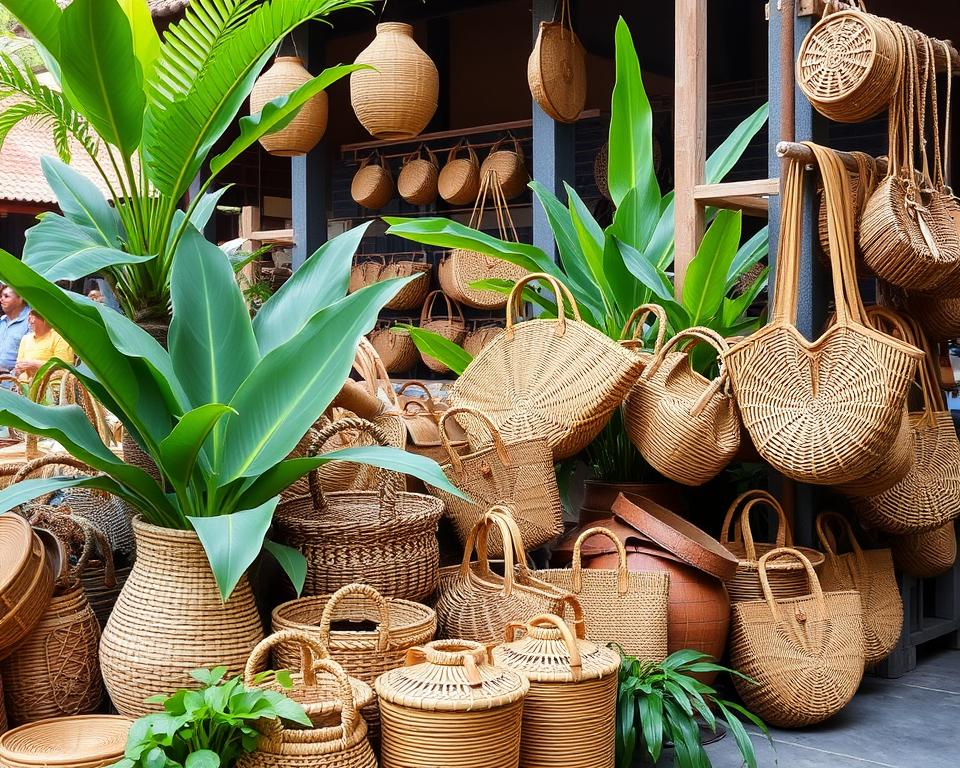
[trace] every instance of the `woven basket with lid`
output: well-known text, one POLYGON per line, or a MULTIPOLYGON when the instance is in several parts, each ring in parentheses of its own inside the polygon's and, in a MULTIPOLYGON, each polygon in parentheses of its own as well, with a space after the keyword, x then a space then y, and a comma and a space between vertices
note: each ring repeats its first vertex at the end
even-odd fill
POLYGON ((493 664, 485 647, 480 643, 458 640, 442 640, 408 650, 406 666, 385 673, 375 682, 383 724, 381 768, 404 768, 429 765, 447 768, 518 768, 523 700, 531 686, 526 678, 516 672, 493 664))
POLYGON ((512 624, 507 629, 507 642, 493 649, 494 663, 515 671, 528 679, 531 687, 524 702, 521 743, 521 765, 542 768, 613 768, 615 760, 616 703, 620 658, 617 652, 583 639, 583 623, 576 625, 579 631, 576 637, 564 620, 557 615, 543 614, 529 620, 512 624), (524 634, 516 639, 517 631, 524 634))
POLYGON ((123 757, 128 734, 132 721, 124 717, 108 715, 86 715, 48 719, 24 725, 10 731, 0 737, 0 764, 7 768, 101 768, 112 765, 123 757))

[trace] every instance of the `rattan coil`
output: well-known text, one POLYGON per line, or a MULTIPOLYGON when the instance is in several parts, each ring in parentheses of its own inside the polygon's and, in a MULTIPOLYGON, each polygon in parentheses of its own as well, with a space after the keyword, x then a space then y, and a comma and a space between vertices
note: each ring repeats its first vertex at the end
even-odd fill
POLYGON ((393 178, 388 165, 380 157, 379 152, 376 151, 363 159, 351 183, 351 198, 359 205, 370 210, 378 210, 388 204, 393 197, 395 190, 393 178))
POLYGON ((419 148, 405 158, 397 179, 397 190, 403 200, 412 205, 425 206, 433 204, 438 196, 438 182, 439 168, 437 159, 432 150, 421 144, 419 148))
POLYGON ((55 576, 42 542, 33 532, 28 522, 17 514, 0 515, 0 660, 8 656, 18 643, 32 631, 44 614, 52 596, 55 576))
POLYGON ((475 200, 480 188, 480 165, 475 151, 471 144, 465 139, 461 139, 449 152, 446 163, 440 171, 438 181, 438 190, 441 198, 449 204, 454 205, 466 205, 475 200), (465 150, 467 157, 458 157, 460 152, 465 150))
POLYGON ((81 715, 49 719, 20 726, 0 737, 0 764, 8 768, 103 768, 119 761, 123 756, 131 721, 125 717, 109 715, 81 715))
POLYGON ((492 171, 506 199, 511 200, 523 193, 529 180, 529 175, 525 164, 523 151, 517 138, 511 134, 507 134, 492 146, 480 169, 481 179, 492 171), (513 149, 503 148, 507 143, 512 143, 513 149))
POLYGON ((917 578, 932 578, 950 570, 956 562, 957 554, 957 539, 954 522, 952 521, 940 527, 923 533, 891 537, 891 548, 895 565, 903 572, 917 578))
MULTIPOLYGON (((431 331, 440 335, 456 344, 461 344, 466 334, 466 326, 462 310, 458 304, 454 302, 441 291, 433 291, 426 298, 421 312, 419 326, 422 329, 431 331), (446 305, 446 316, 433 315, 435 302, 441 295, 446 305)), ((451 369, 438 360, 426 354, 421 352, 421 357, 425 365, 436 373, 448 373, 451 369)))
POLYGON ((541 22, 537 39, 527 64, 527 77, 531 95, 544 112, 556 121, 567 123, 576 122, 586 102, 587 88, 586 53, 572 27, 572 18, 569 0, 563 0, 559 3, 560 19, 549 22, 541 22))
POLYGON ((406 373, 414 367, 419 359, 419 355, 416 345, 407 329, 386 325, 373 330, 369 335, 369 340, 378 354, 388 373, 406 373))

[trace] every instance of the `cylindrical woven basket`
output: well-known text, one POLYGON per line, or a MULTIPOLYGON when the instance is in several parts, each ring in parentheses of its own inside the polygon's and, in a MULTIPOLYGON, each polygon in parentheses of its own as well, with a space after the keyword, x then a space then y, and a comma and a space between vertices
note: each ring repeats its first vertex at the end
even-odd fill
MULTIPOLYGON (((306 154, 320 141, 326 131, 328 116, 328 97, 326 91, 320 91, 308 100, 285 127, 262 136, 259 141, 269 153, 278 156, 294 156, 306 154)), ((271 67, 258 78, 250 94, 250 114, 258 114, 270 100, 287 95, 314 78, 299 56, 278 56, 271 67)))
POLYGON ((541 22, 535 46, 528 60, 527 77, 531 95, 544 112, 556 121, 567 123, 576 122, 586 102, 587 88, 586 53, 573 29, 569 0, 563 0, 559 5, 561 19, 549 22, 541 22))
POLYGON ((17 514, 0 515, 0 604, 4 609, 0 617, 0 659, 6 658, 12 651, 33 629, 45 614, 53 592, 55 574, 41 540, 35 535, 27 521, 17 514))
POLYGON ((954 522, 952 521, 940 527, 923 533, 891 537, 891 546, 894 562, 901 571, 917 578, 932 578, 950 570, 956 562, 957 554, 957 539, 954 522))
POLYGON ((441 198, 450 204, 460 206, 469 204, 475 200, 480 188, 480 165, 474 149, 467 140, 462 139, 449 152, 446 164, 440 171, 438 179, 438 190, 441 198), (467 157, 457 157, 461 150, 466 150, 467 157))
POLYGON ((425 252, 411 254, 406 258, 402 258, 403 254, 396 254, 384 265, 379 275, 379 280, 415 276, 413 280, 402 287, 398 293, 388 302, 384 305, 384 309, 395 310, 409 310, 421 307, 429 291, 431 267, 427 261, 425 252))
MULTIPOLYGON (((462 310, 458 304, 454 302, 441 291, 433 291, 425 299, 420 318, 419 328, 431 331, 440 335, 456 344, 461 344, 466 334, 466 326, 462 310), (433 309, 438 296, 442 296, 446 304, 446 316, 433 316, 433 309)), ((436 373, 448 373, 451 369, 438 360, 422 352, 421 357, 425 365, 436 373)))
POLYGON ((439 171, 437 158, 431 149, 422 144, 418 149, 405 158, 400 172, 397 179, 397 190, 403 200, 412 205, 423 206, 431 205, 436 199, 438 194, 438 177, 439 171))
POLYGON ((620 659, 618 652, 584 639, 580 623, 576 638, 562 617, 546 614, 508 626, 506 642, 493 650, 493 662, 527 677, 531 687, 524 701, 521 740, 521 765, 548 768, 614 768, 615 762, 617 682, 620 659), (523 636, 516 640, 516 631, 524 632, 523 636))
POLYGON ((124 717, 111 715, 81 715, 48 719, 23 725, 0 736, 0 764, 7 768, 103 768, 114 764, 122 759, 132 721, 124 717))
POLYGON ((388 204, 393 197, 395 190, 393 178, 388 165, 381 159, 379 154, 376 150, 373 154, 364 158, 351 183, 351 198, 360 206, 370 210, 378 210, 388 204))
POLYGON ((523 193, 529 180, 529 175, 524 160, 524 155, 518 139, 511 134, 507 134, 492 146, 480 169, 481 178, 485 177, 490 171, 494 174, 506 199, 511 200, 523 193), (513 149, 507 149, 501 147, 512 141, 513 149))
POLYGON ((489 325, 478 325, 468 332, 462 344, 464 350, 474 357, 494 338, 499 334, 503 332, 503 327, 499 325, 491 324, 489 325))
POLYGON ((389 373, 406 373, 414 367, 419 359, 419 353, 408 330, 404 328, 385 326, 374 329, 369 335, 369 339, 389 373))
POLYGON ((407 652, 407 666, 387 672, 375 682, 381 710, 383 731, 380 768, 407 768, 411 766, 442 766, 446 768, 518 768, 523 700, 530 688, 527 679, 513 671, 492 664, 486 648, 481 644, 458 640, 432 642, 407 652))

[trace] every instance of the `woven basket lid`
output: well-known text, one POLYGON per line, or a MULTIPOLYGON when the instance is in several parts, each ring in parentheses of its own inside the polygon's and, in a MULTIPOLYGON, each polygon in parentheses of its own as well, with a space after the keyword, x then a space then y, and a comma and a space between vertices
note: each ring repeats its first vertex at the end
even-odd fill
POLYGON ((529 689, 529 683, 526 678, 511 670, 493 665, 486 647, 478 642, 459 640, 437 640, 420 647, 410 649, 407 654, 407 665, 384 673, 375 682, 377 694, 386 701, 405 707, 434 711, 474 711, 492 709, 512 704, 523 698, 529 689))
POLYGON ((106 715, 78 716, 54 718, 23 725, 0 736, 0 760, 15 766, 63 766, 67 768, 83 768, 87 765, 102 765, 102 761, 120 759, 123 755, 128 733, 133 721, 125 717, 106 715))
POLYGON ((0 515, 0 595, 8 587, 26 565, 33 553, 33 532, 29 523, 22 517, 16 514, 0 515))
POLYGON ((531 681, 553 683, 578 682, 600 678, 616 673, 620 665, 620 655, 611 649, 599 646, 580 637, 583 633, 583 622, 577 623, 578 637, 576 637, 562 618, 551 614, 545 614, 535 617, 527 623, 510 623, 507 628, 508 637, 513 636, 518 629, 525 633, 520 639, 508 642, 494 649, 493 656, 496 663, 521 673, 531 681))

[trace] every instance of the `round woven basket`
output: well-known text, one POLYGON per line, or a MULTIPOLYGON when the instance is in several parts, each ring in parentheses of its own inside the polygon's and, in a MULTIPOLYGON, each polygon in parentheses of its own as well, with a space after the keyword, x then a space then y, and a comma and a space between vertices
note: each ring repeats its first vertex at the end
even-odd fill
POLYGON ((569 0, 560 3, 560 20, 541 23, 535 46, 528 60, 527 77, 531 95, 544 112, 556 121, 567 123, 576 122, 586 102, 587 86, 586 53, 572 27, 569 0))
POLYGON ((894 562, 901 571, 917 578, 932 578, 950 570, 956 562, 957 554, 957 539, 954 522, 952 521, 940 527, 922 533, 891 537, 891 546, 894 562))
POLYGON ((479 324, 467 333, 462 345, 465 350, 474 358, 493 338, 503 332, 503 326, 495 324, 479 324))
POLYGON ((511 200, 523 193, 529 180, 529 174, 525 165, 523 151, 517 138, 510 133, 495 143, 481 165, 480 172, 482 178, 490 172, 494 174, 507 200, 511 200), (508 142, 512 142, 514 149, 501 149, 508 142))
MULTIPOLYGON (((450 299, 443 291, 437 290, 430 293, 425 300, 421 312, 419 325, 421 329, 428 330, 440 335, 456 344, 461 344, 466 334, 466 326, 462 310, 458 304, 450 299), (436 301, 442 295, 447 309, 445 316, 434 316, 433 312, 436 301)), ((421 352, 421 357, 425 365, 436 373, 446 373, 450 371, 449 367, 435 358, 421 352)))
POLYGON ((378 210, 388 204, 392 198, 395 190, 393 178, 388 165, 380 159, 379 153, 375 152, 364 158, 351 183, 351 198, 359 205, 370 210, 378 210))
POLYGON ((386 370, 390 373, 406 373, 413 369, 419 359, 419 353, 408 330, 402 328, 385 325, 372 331, 368 338, 380 357, 386 370))
POLYGON ((462 139, 449 152, 446 164, 440 171, 438 181, 438 190, 441 198, 451 205, 467 205, 475 200, 480 188, 480 165, 474 149, 467 140, 462 139), (467 157, 457 157, 462 150, 466 151, 467 157))
MULTIPOLYGON (((326 131, 328 116, 328 97, 326 91, 320 91, 309 99, 286 126, 259 139, 262 146, 271 154, 279 156, 294 156, 306 154, 320 141, 326 131)), ((258 114, 267 103, 278 97, 287 95, 313 79, 300 56, 278 56, 271 67, 259 77, 250 94, 250 114, 258 114)))
POLYGON ((435 154, 426 145, 421 145, 416 151, 406 157, 397 180, 397 190, 403 200, 412 205, 423 206, 430 205, 436 200, 438 193, 438 164, 435 154))
POLYGON ((112 765, 122 758, 132 721, 125 717, 108 715, 83 715, 43 720, 24 725, 0 736, 0 762, 7 768, 101 768, 112 765))
POLYGON ((415 278, 402 287, 394 297, 384 305, 384 309, 401 311, 415 309, 421 307, 425 298, 429 294, 431 266, 426 260, 426 254, 422 252, 408 254, 391 254, 391 260, 385 263, 379 274, 378 280, 409 277, 415 278))
POLYGON ((0 659, 7 657, 15 647, 32 631, 46 611, 52 595, 55 575, 42 542, 33 532, 28 522, 17 514, 0 515, 0 604, 4 609, 0 616, 0 659))

